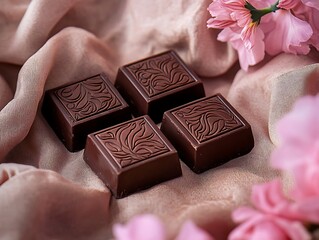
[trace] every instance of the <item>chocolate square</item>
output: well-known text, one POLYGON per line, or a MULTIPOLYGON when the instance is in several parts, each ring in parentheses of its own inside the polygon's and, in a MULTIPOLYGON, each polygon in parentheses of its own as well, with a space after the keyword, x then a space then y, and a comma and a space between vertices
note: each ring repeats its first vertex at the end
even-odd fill
POLYGON ((86 138, 88 134, 106 127, 131 119, 131 114, 128 105, 118 92, 104 73, 79 81, 49 90, 45 94, 42 109, 42 113, 57 135, 61 140, 69 151, 73 152, 83 149, 85 145, 86 138))
POLYGON ((254 145, 254 141, 251 128, 249 124, 230 104, 222 95, 218 94, 213 96, 203 98, 165 112, 161 127, 162 131, 176 148, 180 157, 194 172, 199 173, 222 164, 236 157, 246 154, 251 151, 254 145))
POLYGON ((132 111, 135 116, 148 115, 157 123, 161 121, 164 111, 191 101, 205 96, 203 85, 201 81, 195 73, 190 69, 186 65, 178 55, 173 51, 169 51, 149 57, 133 63, 124 66, 119 69, 115 83, 115 85, 121 94, 131 107, 132 111))
POLYGON ((179 158, 177 152, 167 139, 160 131, 153 121, 147 116, 142 116, 106 129, 93 133, 88 136, 86 146, 84 152, 84 159, 91 168, 109 188, 116 198, 121 198, 136 192, 153 186, 164 181, 181 176, 182 173, 179 158))

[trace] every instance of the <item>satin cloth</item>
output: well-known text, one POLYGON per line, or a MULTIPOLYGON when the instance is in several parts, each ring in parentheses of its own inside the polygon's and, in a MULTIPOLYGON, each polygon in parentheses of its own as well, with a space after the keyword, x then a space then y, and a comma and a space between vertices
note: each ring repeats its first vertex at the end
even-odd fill
POLYGON ((0 238, 9 240, 22 239, 112 239, 112 224, 124 223, 137 214, 152 213, 160 217, 166 226, 170 237, 174 237, 185 220, 191 219, 217 239, 224 239, 234 226, 230 212, 239 205, 249 204, 251 186, 281 176, 269 166, 269 157, 278 142, 276 134, 276 122, 287 112, 299 96, 318 93, 319 65, 319 53, 313 50, 307 57, 285 54, 269 57, 246 72, 239 69, 236 52, 227 44, 216 41, 218 30, 207 29, 206 25, 209 15, 207 8, 210 1, 177 0, 173 1, 153 0, 110 0, 106 1, 86 0, 32 0, 2 0, 0 11, 0 182, 0 238), (256 146, 250 153, 201 174, 195 174, 182 162, 183 176, 119 200, 114 199, 109 191, 83 160, 83 151, 72 153, 68 152, 44 119, 40 111, 44 91, 75 80, 80 80, 105 71, 114 83, 118 67, 134 61, 169 49, 175 50, 188 65, 202 78, 207 96, 220 93, 231 103, 252 126, 256 146))

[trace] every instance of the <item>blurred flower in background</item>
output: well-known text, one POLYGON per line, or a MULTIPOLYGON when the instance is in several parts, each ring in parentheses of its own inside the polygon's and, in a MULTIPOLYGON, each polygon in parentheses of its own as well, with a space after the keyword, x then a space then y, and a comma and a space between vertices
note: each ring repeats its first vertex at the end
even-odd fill
POLYGON ((280 139, 280 144, 273 152, 271 158, 271 165, 275 168, 280 170, 291 177, 294 182, 285 195, 280 180, 275 180, 271 182, 254 186, 252 190, 251 200, 252 206, 246 207, 240 207, 233 212, 233 220, 239 224, 231 233, 229 238, 230 240, 249 239, 284 239, 303 240, 318 239, 319 219, 319 121, 319 95, 315 96, 305 96, 299 99, 295 104, 292 110, 281 119, 278 123, 277 131, 280 139))

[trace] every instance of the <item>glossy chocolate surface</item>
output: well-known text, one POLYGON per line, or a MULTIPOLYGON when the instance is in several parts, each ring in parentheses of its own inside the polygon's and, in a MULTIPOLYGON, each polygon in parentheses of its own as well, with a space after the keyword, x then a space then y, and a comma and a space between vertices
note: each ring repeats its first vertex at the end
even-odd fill
POLYGON ((180 163, 178 155, 175 149, 161 132, 152 120, 147 116, 143 116, 94 133, 88 136, 84 154, 84 159, 91 168, 100 178, 111 191, 116 198, 121 198, 136 192, 153 186, 164 181, 181 176, 182 175, 180 163))
POLYGON ((254 141, 251 128, 249 124, 230 104, 221 94, 216 95, 200 99, 168 111, 164 113, 161 129, 178 151, 180 157, 194 172, 199 173, 222 164, 232 159, 250 152, 254 145, 254 141))
POLYGON ((131 118, 131 114, 128 105, 115 88, 104 73, 101 74, 47 91, 44 98, 42 109, 42 113, 57 135, 65 145, 68 150, 74 152, 84 148, 87 135, 88 134, 101 129, 127 120, 131 118))
POLYGON ((174 51, 168 51, 124 66, 119 69, 116 80, 115 85, 119 91, 131 107, 132 111, 135 116, 148 115, 157 123, 161 121, 164 111, 191 101, 205 96, 203 85, 201 81, 195 73, 189 69, 186 65, 174 51))

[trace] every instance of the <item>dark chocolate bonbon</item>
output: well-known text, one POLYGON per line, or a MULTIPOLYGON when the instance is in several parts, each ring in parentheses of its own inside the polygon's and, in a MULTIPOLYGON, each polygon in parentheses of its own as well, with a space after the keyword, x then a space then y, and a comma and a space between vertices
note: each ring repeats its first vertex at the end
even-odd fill
POLYGON ((161 121, 164 111, 180 105, 205 96, 203 85, 201 81, 195 73, 189 69, 186 65, 174 51, 168 51, 163 53, 149 57, 133 63, 124 66, 119 69, 115 83, 115 85, 121 94, 131 107, 132 111, 135 116, 148 115, 157 123, 161 121))
POLYGON ((101 74, 79 81, 49 90, 45 93, 42 109, 42 113, 57 135, 65 145, 67 149, 73 152, 84 148, 87 135, 98 130, 132 118, 128 105, 115 88, 104 73, 101 74))
POLYGON ((178 155, 175 149, 161 132, 152 120, 147 116, 142 116, 91 134, 88 136, 86 146, 84 152, 84 159, 91 168, 109 188, 116 198, 121 198, 167 180, 178 177, 182 175, 180 163, 178 155))
POLYGON ((199 173, 222 164, 234 158, 250 152, 254 145, 254 141, 251 128, 247 121, 232 107, 222 95, 218 94, 213 96, 203 98, 165 112, 161 126, 162 131, 176 148, 180 157, 194 172, 199 173))

